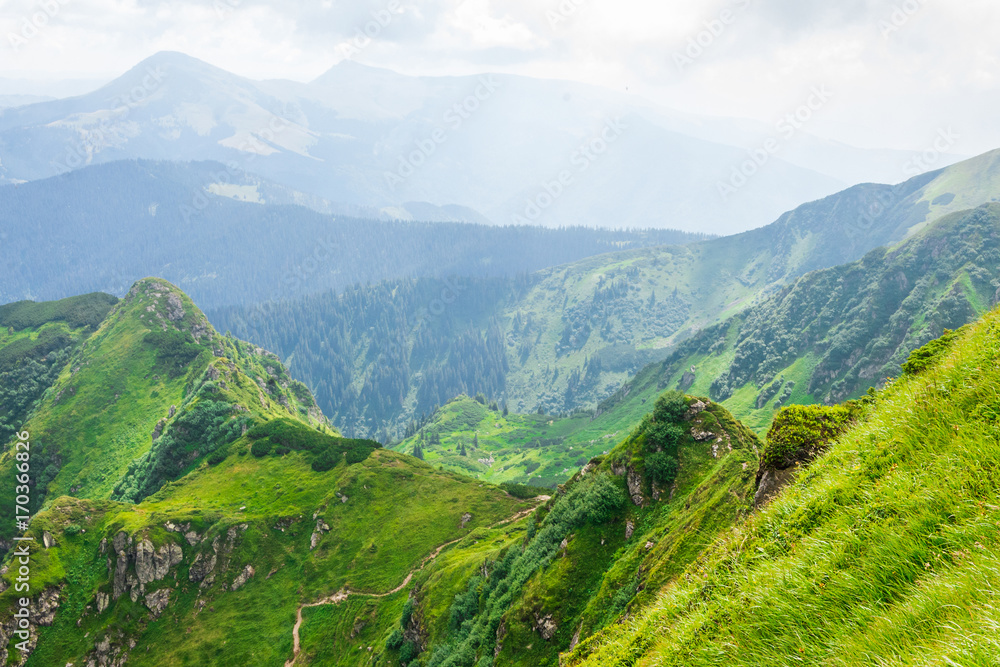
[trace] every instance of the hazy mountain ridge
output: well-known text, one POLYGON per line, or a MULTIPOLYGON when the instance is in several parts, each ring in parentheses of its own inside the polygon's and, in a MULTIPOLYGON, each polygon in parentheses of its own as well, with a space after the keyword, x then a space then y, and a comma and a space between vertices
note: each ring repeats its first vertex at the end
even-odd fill
POLYGON ((0 300, 56 299, 91 290, 123 295, 135 281, 149 275, 159 275, 183 287, 207 308, 293 297, 351 285, 412 276, 510 276, 625 247, 691 242, 704 236, 666 230, 601 230, 578 227, 556 230, 533 227, 501 227, 454 223, 332 217, 298 205, 260 205, 256 200, 292 203, 296 193, 217 163, 192 163, 125 161, 83 169, 43 181, 0 187, 0 234, 11 259, 10 269, 0 280, 0 300), (58 270, 45 260, 60 257, 58 270))
POLYGON ((9 182, 37 180, 92 164, 124 159, 211 160, 232 164, 307 194, 351 206, 381 209, 415 202, 466 207, 501 225, 519 219, 547 226, 665 227, 715 233, 732 233, 764 224, 801 202, 835 192, 854 182, 904 179, 904 154, 853 149, 801 135, 732 197, 719 197, 718 188, 774 128, 724 119, 701 119, 658 108, 639 98, 586 85, 495 74, 469 77, 410 77, 345 61, 308 85, 287 81, 250 81, 178 53, 161 53, 135 66, 118 79, 89 94, 0 111, 0 148, 4 154, 3 177, 9 182), (565 173, 567 180, 549 201, 543 196, 565 173), (835 177, 822 172, 823 164, 836 164, 835 177), (537 213, 526 218, 532 202, 541 203, 537 213), (608 135, 609 122, 620 129, 608 135))

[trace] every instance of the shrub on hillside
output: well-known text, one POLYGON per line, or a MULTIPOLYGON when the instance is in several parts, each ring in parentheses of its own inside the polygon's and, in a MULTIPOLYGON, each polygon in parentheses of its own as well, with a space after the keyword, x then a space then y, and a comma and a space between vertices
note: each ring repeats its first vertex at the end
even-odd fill
POLYGON ((259 458, 272 454, 282 455, 291 451, 300 451, 307 452, 311 460, 311 467, 317 472, 328 471, 344 460, 350 465, 362 462, 376 449, 382 448, 379 443, 369 440, 339 438, 314 430, 303 424, 287 418, 282 418, 258 425, 248 431, 246 435, 252 442, 251 453, 259 458))
POLYGON ((763 464, 767 466, 781 466, 783 460, 794 456, 801 451, 812 451, 813 455, 845 432, 860 410, 860 403, 850 402, 839 406, 810 405, 806 406, 796 405, 782 409, 776 416, 768 433, 762 459, 763 464))
POLYGON ((949 349, 965 328, 955 331, 945 329, 942 336, 929 342, 923 346, 911 352, 907 360, 902 366, 902 370, 905 375, 915 375, 925 370, 939 360, 949 349))
POLYGON ((667 486, 673 483, 678 471, 678 462, 676 458, 664 452, 656 452, 647 456, 645 460, 645 467, 647 476, 655 483, 660 486, 667 486))

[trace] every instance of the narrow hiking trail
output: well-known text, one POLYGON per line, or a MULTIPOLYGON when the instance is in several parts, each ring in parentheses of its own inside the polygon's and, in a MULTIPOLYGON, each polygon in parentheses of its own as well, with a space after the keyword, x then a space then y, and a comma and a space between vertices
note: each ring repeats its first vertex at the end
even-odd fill
MULTIPOLYGON (((300 631, 303 620, 303 609, 333 604, 337 605, 351 597, 385 598, 400 592, 408 586, 414 576, 439 555, 446 548, 463 540, 466 536, 456 539, 438 546, 432 553, 425 557, 417 567, 410 571, 401 584, 391 591, 383 593, 368 593, 352 591, 346 587, 331 596, 312 603, 305 603, 300 606, 297 612, 296 622, 293 627, 293 657, 285 663, 285 667, 293 667, 300 653, 300 631)), ((549 496, 540 496, 536 506, 522 511, 489 527, 490 530, 515 522, 533 513, 545 502, 549 500, 549 496)))

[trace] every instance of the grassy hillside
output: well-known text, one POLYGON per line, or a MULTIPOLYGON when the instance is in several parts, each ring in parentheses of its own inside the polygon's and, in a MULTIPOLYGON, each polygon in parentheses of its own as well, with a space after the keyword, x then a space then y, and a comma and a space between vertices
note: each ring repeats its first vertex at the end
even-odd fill
MULTIPOLYGON (((437 546, 509 517, 527 506, 492 487, 433 469, 413 459, 380 449, 354 465, 344 461, 326 472, 316 472, 302 452, 256 458, 247 437, 235 442, 231 456, 216 465, 205 464, 138 505, 61 497, 33 520, 31 532, 39 541, 31 562, 33 592, 58 592, 58 608, 50 625, 36 625, 38 645, 25 665, 85 664, 102 656, 140 666, 221 665, 281 666, 293 656, 293 627, 299 606, 345 590, 382 594, 396 588, 437 546), (43 531, 51 535, 56 545, 44 550, 40 544, 43 531)), ((16 592, 10 587, 0 597, 0 641, 13 656, 9 623, 16 592)), ((368 653, 354 654, 327 664, 368 664, 368 653)), ((369 628, 365 637, 387 633, 395 618, 369 628)), ((403 600, 397 598, 393 610, 398 615, 403 600)), ((311 430, 302 425, 300 439, 311 430)))
POLYGON ((938 350, 940 357, 882 390, 865 419, 845 434, 789 488, 761 512, 717 540, 641 612, 580 645, 563 663, 582 666, 863 664, 870 665, 993 665, 998 654, 996 596, 1000 583, 1000 493, 997 396, 1000 385, 1000 312, 994 311, 938 350))
MULTIPOLYGON (((52 369, 55 376, 28 418, 14 427, 31 435, 32 510, 41 509, 47 497, 111 498, 140 499, 219 446, 241 434, 244 425, 281 416, 319 425, 325 421, 305 386, 291 379, 277 358, 244 343, 218 335, 188 297, 167 282, 149 278, 136 284, 125 298, 113 306, 94 332, 101 304, 111 305, 114 297, 89 296, 90 302, 71 310, 64 302, 34 305, 15 304, 9 317, 33 324, 39 335, 64 329, 83 340, 72 352, 66 350, 52 369)), ((0 459, 0 507, 13 513, 13 454, 9 449, 0 459)), ((0 356, 15 351, 26 338, 7 334, 0 356)), ((4 523, 0 535, 8 538, 13 526, 4 523)))
MULTIPOLYGON (((187 296, 165 281, 146 278, 114 306, 94 331, 96 316, 81 323, 66 315, 90 303, 19 305, 1 312, 24 331, 73 324, 82 341, 20 432, 29 431, 34 515, 27 534, 32 536, 30 568, 32 644, 18 649, 14 615, 20 596, 10 554, 0 573, 0 661, 4 664, 282 665, 300 650, 292 631, 304 605, 332 596, 391 596, 443 545, 531 510, 533 505, 473 479, 440 470, 366 440, 344 439, 328 425, 305 386, 291 379, 277 357, 212 329, 187 296)), ((10 442, 0 462, 7 485, 12 483, 16 449, 10 442)), ((368 631, 379 636, 390 633, 394 617, 368 631)), ((358 653, 356 660, 336 664, 368 664, 368 653, 358 653)), ((6 488, 3 503, 13 503, 13 488, 6 488)))
POLYGON ((60 372, 81 344, 100 324, 117 301, 115 297, 97 293, 54 302, 40 303, 25 301, 0 306, 0 442, 6 443, 23 424, 43 394, 56 380, 60 372))
MULTIPOLYGON (((383 439, 402 436, 406 424, 462 393, 504 400, 515 413, 565 413, 581 407, 591 408, 620 389, 647 364, 662 360, 680 343, 755 306, 810 272, 859 261, 876 248, 898 244, 953 213, 1000 199, 1000 155, 999 151, 894 186, 865 184, 799 208, 770 225, 740 235, 686 245, 635 249, 600 255, 536 273, 529 278, 505 282, 466 280, 398 282, 256 308, 212 312, 214 323, 279 353, 293 373, 315 389, 321 406, 347 431, 373 435, 388 423, 383 439)), ((796 400, 808 400, 807 382, 813 366, 782 369, 798 384, 796 400)), ((753 394, 730 405, 745 416, 753 394)), ((907 279, 927 277, 917 265, 907 279)), ((763 430, 770 416, 762 414, 754 420, 763 430)), ((700 370, 698 377, 723 371, 714 367, 700 370)), ((693 391, 706 395, 712 382, 693 391)), ((986 300, 974 312, 990 307, 986 300)))
MULTIPOLYGON (((395 630, 374 646, 375 664, 396 664, 400 661, 431 667, 482 664, 538 666, 558 665, 558 654, 650 600, 657 589, 697 556, 716 533, 732 526, 751 506, 760 442, 717 404, 670 393, 649 409, 652 413, 604 456, 595 458, 583 473, 577 474, 538 514, 521 522, 489 530, 479 530, 445 551, 415 577, 404 608, 395 615, 395 630)), ((354 619, 383 618, 394 609, 389 602, 370 600, 349 605, 311 609, 303 626, 304 650, 319 665, 341 664, 337 657, 357 648, 348 638, 354 619)))
POLYGON ((835 403, 857 396, 899 374, 901 366, 914 349, 950 330, 975 321, 997 303, 1000 284, 1000 204, 989 204, 974 210, 952 214, 893 248, 875 250, 859 261, 808 275, 732 319, 684 342, 658 369, 663 384, 710 395, 759 432, 765 431, 778 406, 791 403, 835 403))

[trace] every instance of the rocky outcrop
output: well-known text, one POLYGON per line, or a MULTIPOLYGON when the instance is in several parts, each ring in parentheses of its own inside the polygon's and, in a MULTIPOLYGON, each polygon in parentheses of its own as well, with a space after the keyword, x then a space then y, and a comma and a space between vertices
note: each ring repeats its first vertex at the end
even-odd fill
POLYGON ((635 525, 632 520, 628 520, 626 524, 626 530, 625 539, 627 540, 631 539, 631 538, 634 533, 635 525))
POLYGON ((243 587, 255 574, 255 570, 252 566, 247 564, 235 579, 231 587, 231 591, 236 591, 243 587))
POLYGON ((858 405, 850 404, 846 406, 791 406, 777 415, 769 431, 756 478, 757 488, 754 498, 755 508, 759 508, 776 496, 782 489, 793 481, 795 474, 825 452, 833 441, 848 429, 857 415, 858 405))
POLYGON ((219 541, 217 536, 213 541, 212 552, 202 552, 197 555, 189 570, 189 580, 193 582, 200 583, 202 588, 209 586, 214 580, 214 572, 218 556, 218 547, 219 541))
POLYGON ((646 501, 642 489, 642 477, 633 469, 629 467, 627 477, 627 484, 630 497, 634 505, 638 507, 643 507, 646 501))
POLYGON ((330 527, 321 519, 317 520, 316 528, 310 539, 310 550, 315 549, 321 539, 323 534, 330 531, 330 527))
POLYGON ((158 617, 160 614, 168 605, 171 591, 169 588, 163 588, 145 595, 144 601, 146 605, 150 610, 154 617, 158 617))
POLYGON ((145 586, 168 576, 172 569, 183 561, 183 550, 178 544, 166 543, 157 550, 149 539, 142 539, 135 542, 123 533, 119 533, 114 538, 113 545, 116 551, 116 561, 112 585, 112 596, 116 601, 127 591, 132 599, 136 601, 145 594, 145 586))
POLYGON ((123 549, 117 552, 117 558, 113 581, 113 598, 117 601, 127 590, 127 578, 129 566, 129 558, 127 554, 123 549))
POLYGON ((155 580, 154 548, 152 544, 149 540, 142 540, 136 545, 135 554, 135 569, 138 580, 141 584, 148 584, 155 580))
POLYGON ((534 629, 539 633, 544 640, 548 641, 555 635, 558 630, 558 627, 551 614, 541 617, 536 612, 534 629))

